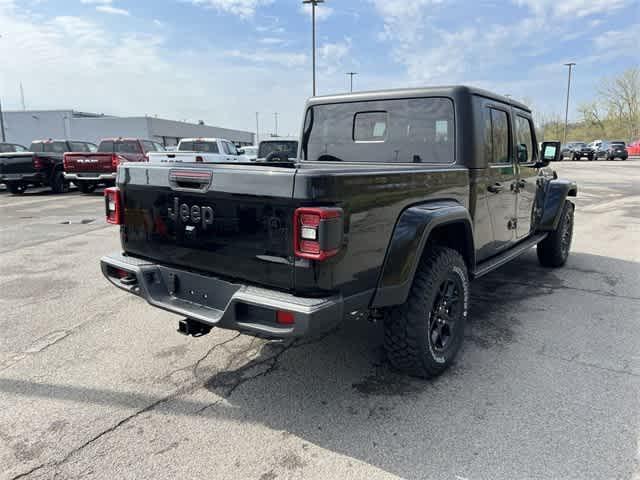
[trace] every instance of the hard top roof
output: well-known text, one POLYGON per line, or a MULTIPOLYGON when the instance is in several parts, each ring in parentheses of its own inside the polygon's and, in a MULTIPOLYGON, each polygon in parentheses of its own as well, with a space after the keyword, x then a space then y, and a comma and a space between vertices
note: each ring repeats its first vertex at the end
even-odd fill
POLYGON ((369 101, 389 99, 412 98, 437 96, 453 98, 459 98, 463 96, 476 95, 491 99, 508 104, 528 112, 531 112, 530 108, 524 104, 506 96, 493 93, 479 88, 461 85, 454 85, 452 86, 439 86, 416 88, 396 89, 380 90, 312 97, 308 100, 307 104, 312 105, 349 102, 358 101, 369 101))

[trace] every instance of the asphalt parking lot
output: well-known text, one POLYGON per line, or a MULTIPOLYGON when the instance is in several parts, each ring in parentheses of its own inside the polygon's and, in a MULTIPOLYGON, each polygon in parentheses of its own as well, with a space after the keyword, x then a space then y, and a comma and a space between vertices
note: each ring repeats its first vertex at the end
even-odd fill
POLYGON ((86 196, 75 192, 59 196, 37 191, 20 196, 0 195, 0 478, 122 478, 365 479, 400 478, 445 479, 640 479, 640 162, 564 162, 555 166, 560 175, 575 179, 579 184, 573 252, 565 269, 550 270, 539 267, 534 251, 474 283, 467 340, 455 367, 435 381, 419 381, 392 372, 381 351, 380 326, 356 320, 321 338, 290 343, 272 343, 221 330, 196 340, 175 333, 178 319, 110 286, 100 273, 98 259, 119 248, 117 228, 104 223, 102 193, 86 196))

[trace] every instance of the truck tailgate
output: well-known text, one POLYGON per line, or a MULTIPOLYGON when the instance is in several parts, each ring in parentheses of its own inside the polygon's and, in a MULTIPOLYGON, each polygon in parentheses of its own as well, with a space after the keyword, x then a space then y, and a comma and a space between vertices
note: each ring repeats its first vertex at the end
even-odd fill
POLYGON ((183 267, 202 272, 283 289, 293 289, 293 267, 291 261, 293 255, 292 222, 295 205, 292 195, 296 170, 292 168, 262 167, 251 165, 169 165, 144 163, 121 165, 118 178, 124 203, 124 225, 122 229, 122 241, 125 252, 171 265, 183 267))
POLYGON ((107 173, 115 171, 112 161, 113 154, 109 153, 65 153, 64 158, 64 166, 65 172, 72 173, 84 172, 85 173, 107 173))
POLYGON ((30 152, 25 152, 21 153, 10 153, 0 154, 0 175, 15 174, 22 174, 33 173, 35 170, 33 164, 33 158, 34 154, 30 152))

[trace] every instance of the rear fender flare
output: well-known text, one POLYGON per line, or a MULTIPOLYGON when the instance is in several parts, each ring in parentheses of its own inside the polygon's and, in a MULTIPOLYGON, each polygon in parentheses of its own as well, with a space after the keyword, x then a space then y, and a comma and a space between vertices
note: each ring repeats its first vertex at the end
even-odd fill
POLYGON ((576 197, 578 191, 576 182, 560 179, 555 179, 547 182, 543 189, 543 194, 540 200, 542 207, 537 227, 537 231, 552 231, 557 228, 562 212, 563 207, 567 197, 576 197))
POLYGON ((473 233, 471 219, 467 208, 457 202, 449 201, 442 201, 412 206, 402 212, 397 222, 392 235, 371 307, 376 308, 402 304, 406 301, 419 263, 431 234, 437 227, 455 224, 464 225, 465 237, 464 241, 466 254, 465 258, 471 271, 475 261, 475 252, 473 244, 473 233))

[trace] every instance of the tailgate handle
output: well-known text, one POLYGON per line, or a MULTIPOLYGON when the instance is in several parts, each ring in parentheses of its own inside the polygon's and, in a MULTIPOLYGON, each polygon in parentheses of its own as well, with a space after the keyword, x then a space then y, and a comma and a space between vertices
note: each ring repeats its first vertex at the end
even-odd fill
POLYGON ((196 191, 207 192, 212 180, 212 172, 209 170, 183 169, 172 169, 169 173, 169 184, 173 190, 196 191))

